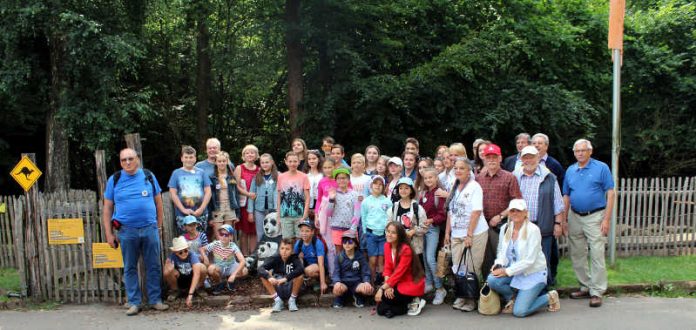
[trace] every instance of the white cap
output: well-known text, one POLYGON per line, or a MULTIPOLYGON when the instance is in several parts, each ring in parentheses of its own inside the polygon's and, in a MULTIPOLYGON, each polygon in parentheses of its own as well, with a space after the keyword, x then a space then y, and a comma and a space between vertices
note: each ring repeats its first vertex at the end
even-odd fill
POLYGON ((522 149, 520 156, 523 156, 529 154, 533 155, 537 155, 538 154, 538 150, 533 146, 527 146, 522 149))
POLYGON ((510 210, 513 209, 522 211, 527 210, 527 206, 525 200, 523 199, 514 199, 510 201, 508 209, 510 210))
POLYGON ((403 166, 403 161, 398 157, 391 157, 388 162, 387 165, 393 163, 399 166, 403 166))

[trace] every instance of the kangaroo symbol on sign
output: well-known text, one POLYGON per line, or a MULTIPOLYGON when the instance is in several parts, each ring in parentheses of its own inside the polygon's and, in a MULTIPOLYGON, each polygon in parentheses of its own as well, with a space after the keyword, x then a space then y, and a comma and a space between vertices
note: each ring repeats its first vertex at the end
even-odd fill
POLYGON ((35 171, 25 166, 17 173, 15 175, 23 174, 25 176, 26 180, 30 180, 29 175, 30 175, 35 171))

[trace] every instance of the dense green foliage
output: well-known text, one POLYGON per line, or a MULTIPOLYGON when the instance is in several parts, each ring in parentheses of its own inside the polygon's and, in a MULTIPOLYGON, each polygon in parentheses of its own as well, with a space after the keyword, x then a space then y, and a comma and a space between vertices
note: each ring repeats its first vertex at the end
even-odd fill
MULTIPOLYGON (((418 136, 425 154, 436 146, 462 140, 468 147, 476 136, 496 140, 508 154, 513 151, 513 137, 520 131, 547 133, 551 138, 551 153, 565 165, 572 163, 571 142, 583 136, 595 141, 597 157, 609 161, 611 125, 611 60, 606 45, 608 7, 605 0, 544 1, 540 0, 493 1, 408 0, 376 1, 302 0, 299 32, 303 47, 304 97, 299 125, 310 146, 318 146, 322 135, 332 135, 352 152, 362 151, 367 144, 379 144, 387 155, 400 152, 405 136, 418 136)), ((92 151, 100 147, 113 156, 126 132, 142 133, 147 167, 166 174, 178 163, 177 150, 181 144, 199 145, 203 139, 196 130, 197 26, 207 24, 211 60, 208 123, 209 133, 222 139, 224 148, 235 154, 248 142, 279 157, 289 145, 285 2, 276 0, 202 1, 123 0, 113 1, 3 0, 0 9, 0 119, 6 124, 0 135, 0 167, 8 169, 21 152, 36 152, 43 162, 46 118, 51 101, 58 105, 60 126, 70 137, 74 186, 92 186, 92 151)), ((631 176, 694 174, 696 148, 690 140, 696 136, 696 120, 689 110, 696 108, 696 6, 687 0, 656 0, 627 3, 623 79, 622 175, 631 176)))

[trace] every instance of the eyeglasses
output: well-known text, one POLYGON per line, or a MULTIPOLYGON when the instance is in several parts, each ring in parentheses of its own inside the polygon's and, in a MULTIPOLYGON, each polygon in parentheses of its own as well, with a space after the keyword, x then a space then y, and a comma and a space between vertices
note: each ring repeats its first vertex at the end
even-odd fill
POLYGON ((120 161, 121 163, 132 162, 135 160, 135 157, 127 157, 129 158, 124 158, 120 159, 120 161))
POLYGON ((183 255, 188 254, 189 250, 188 249, 184 249, 184 250, 177 251, 176 254, 179 255, 183 255))
POLYGON ((228 233, 219 232, 218 235, 221 237, 227 237, 232 236, 228 233))
POLYGON ((573 153, 582 153, 587 152, 590 150, 588 149, 577 149, 573 151, 575 152, 573 153))

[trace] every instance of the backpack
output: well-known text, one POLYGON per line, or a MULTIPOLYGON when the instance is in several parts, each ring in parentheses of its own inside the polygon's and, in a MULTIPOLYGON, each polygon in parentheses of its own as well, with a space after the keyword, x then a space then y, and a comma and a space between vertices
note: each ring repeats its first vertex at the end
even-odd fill
MULTIPOLYGON (((156 189, 153 177, 153 173, 149 170, 143 168, 143 172, 145 176, 145 180, 149 182, 152 188, 152 192, 153 200, 154 201, 156 189)), ((113 188, 114 190, 116 186, 120 179, 121 175, 121 170, 115 172, 112 176, 113 176, 113 188)))
MULTIPOLYGON (((412 208, 416 222, 419 226, 420 225, 419 216, 419 205, 417 200, 412 201, 412 208)), ((393 216, 392 220, 397 218, 398 206, 399 201, 393 203, 393 207, 392 208, 393 212, 393 216)))

